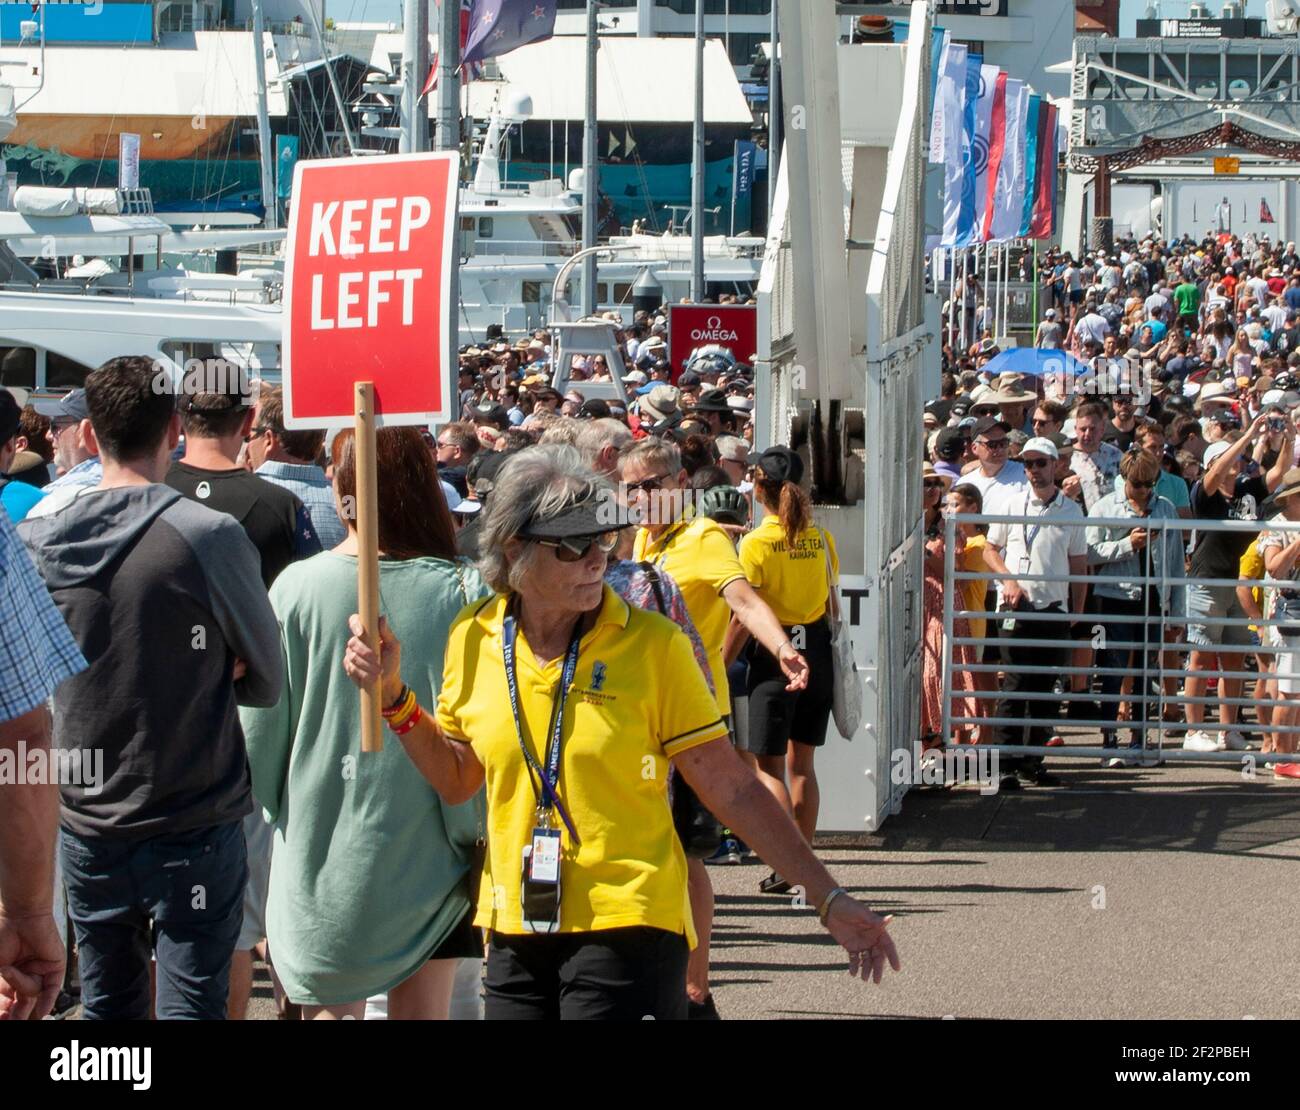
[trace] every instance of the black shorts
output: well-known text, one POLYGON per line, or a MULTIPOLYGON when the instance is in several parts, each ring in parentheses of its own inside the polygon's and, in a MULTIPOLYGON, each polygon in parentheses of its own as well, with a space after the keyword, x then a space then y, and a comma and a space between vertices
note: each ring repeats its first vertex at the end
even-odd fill
POLYGON ((461 958, 482 959, 484 951, 482 931, 473 924, 475 909, 472 905, 430 956, 430 960, 461 958))
MULTIPOLYGON (((829 624, 823 619, 803 626, 804 645, 800 650, 809 664, 809 680, 806 690, 792 693, 786 690, 787 680, 775 658, 762 647, 756 646, 751 657, 748 682, 749 696, 748 734, 745 749, 755 756, 784 756, 790 740, 812 747, 824 745, 832 707, 834 680, 829 624)), ((788 627, 785 632, 798 644, 798 628, 788 627)))
POLYGON ((686 936, 651 927, 628 927, 588 932, 547 935, 512 935, 490 932, 484 990, 486 1020, 644 1020, 681 1020, 687 1017, 686 972, 689 952, 686 936))
POLYGON ((1071 304, 1076 305, 1082 304, 1084 299, 1084 291, 1081 289, 1073 289, 1069 291, 1069 300, 1071 304))

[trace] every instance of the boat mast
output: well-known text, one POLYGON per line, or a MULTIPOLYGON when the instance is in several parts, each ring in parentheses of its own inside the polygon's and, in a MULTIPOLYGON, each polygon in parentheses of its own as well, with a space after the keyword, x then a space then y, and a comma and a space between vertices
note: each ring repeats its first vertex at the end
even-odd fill
POLYGON ((782 135, 783 118, 781 101, 780 68, 778 57, 779 24, 778 17, 778 0, 772 0, 768 81, 768 202, 769 223, 775 208, 776 193, 782 135))
MULTIPOLYGON (((596 246, 598 221, 599 176, 597 120, 597 61, 599 45, 598 34, 598 0, 588 0, 586 38, 586 103, 583 152, 583 198, 582 249, 587 252, 596 246)), ((584 317, 594 315, 596 311, 597 257, 593 252, 583 260, 583 271, 581 312, 584 317)))
POLYGON ((427 0, 403 0, 403 35, 402 88, 400 105, 401 135, 398 149, 402 153, 417 153, 428 149, 428 133, 427 116, 421 104, 421 91, 429 70, 428 47, 427 0))
POLYGON ((349 109, 344 100, 335 75, 316 8, 316 0, 308 0, 306 6, 314 38, 322 57, 327 78, 339 115, 339 119, 350 155, 356 155, 357 146, 349 120, 349 109))
POLYGON ((704 120, 704 0, 695 0, 695 93, 693 139, 691 228, 692 232, 691 256, 692 260, 691 301, 697 304, 703 302, 705 294, 703 206, 704 199, 705 155, 704 120))
POLYGON ((252 11, 254 56, 254 67, 256 86, 257 125, 262 198, 265 214, 264 218, 265 226, 273 229, 278 227, 278 210, 273 165, 274 161, 268 108, 264 45, 265 30, 262 4, 261 0, 252 0, 252 11))

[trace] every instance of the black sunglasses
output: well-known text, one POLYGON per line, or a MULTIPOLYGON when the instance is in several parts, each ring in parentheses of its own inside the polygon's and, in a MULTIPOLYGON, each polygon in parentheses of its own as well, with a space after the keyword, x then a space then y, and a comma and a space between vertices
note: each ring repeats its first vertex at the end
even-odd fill
POLYGON ((976 442, 990 450, 1003 450, 1008 448, 1009 444, 1009 439, 1004 438, 996 440, 978 440, 976 442))
POLYGON ((661 475, 656 477, 644 479, 639 482, 634 482, 624 483, 626 490, 630 493, 638 491, 645 492, 652 492, 661 490, 670 475, 661 475))
POLYGON ((610 531, 594 535, 566 537, 561 539, 534 539, 530 537, 520 537, 543 546, 553 548, 559 561, 569 563, 579 562, 589 554, 594 545, 606 556, 613 551, 618 542, 618 531, 610 531))
POLYGON ((1150 490, 1154 488, 1156 484, 1155 482, 1143 482, 1131 480, 1126 480, 1130 486, 1136 489, 1150 490))
POLYGON ((1022 459, 1023 466, 1027 469, 1034 469, 1046 467, 1054 465, 1057 460, 1049 458, 1043 458, 1041 459, 1022 459))
POLYGON ((243 441, 246 445, 254 439, 262 435, 270 429, 264 426, 254 426, 244 438, 243 441))

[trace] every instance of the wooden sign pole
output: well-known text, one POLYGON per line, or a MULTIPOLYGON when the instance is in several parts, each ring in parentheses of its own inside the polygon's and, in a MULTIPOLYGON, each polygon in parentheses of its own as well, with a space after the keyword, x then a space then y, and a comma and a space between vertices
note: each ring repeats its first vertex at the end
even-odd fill
MULTIPOLYGON (((356 503, 358 547, 358 610, 365 633, 364 639, 368 646, 378 650, 380 608, 379 591, 376 438, 374 387, 372 382, 358 382, 354 386, 356 503)), ((360 691, 362 736, 361 748, 363 752, 380 752, 383 748, 382 693, 377 683, 360 691)))

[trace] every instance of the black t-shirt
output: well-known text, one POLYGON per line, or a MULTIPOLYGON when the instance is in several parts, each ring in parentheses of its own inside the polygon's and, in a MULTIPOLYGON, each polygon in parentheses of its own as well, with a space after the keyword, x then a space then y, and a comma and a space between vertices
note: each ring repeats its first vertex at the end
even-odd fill
POLYGON ((1136 421, 1133 428, 1127 431, 1120 430, 1112 422, 1107 421, 1103 433, 1103 440, 1113 443, 1123 451, 1126 452, 1131 448, 1135 438, 1137 426, 1136 421))
POLYGON ((198 503, 233 516, 241 525, 259 553, 264 584, 268 589, 281 571, 292 562, 320 552, 321 546, 306 510, 299 498, 291 492, 243 469, 211 470, 177 462, 172 464, 165 483, 198 503))
POLYGON ((1274 338, 1275 347, 1279 352, 1288 354, 1300 348, 1300 322, 1282 329, 1274 338))
MULTIPOLYGON (((1208 494, 1199 480, 1191 490, 1192 517, 1214 520, 1257 520, 1259 507, 1269 494, 1264 476, 1257 474, 1237 477, 1231 501, 1221 494, 1208 494)), ((1192 577, 1234 579, 1239 577, 1240 559, 1256 536, 1253 532, 1197 532, 1190 565, 1192 577)))

